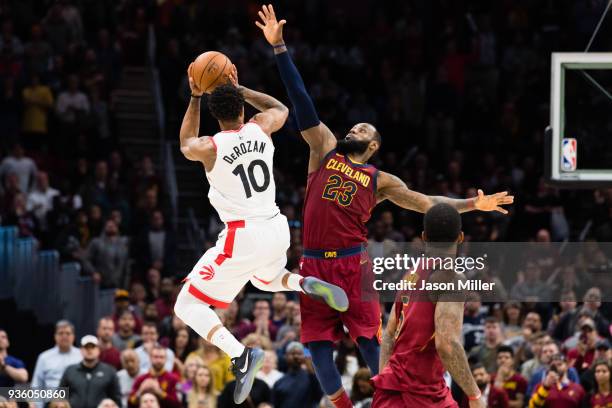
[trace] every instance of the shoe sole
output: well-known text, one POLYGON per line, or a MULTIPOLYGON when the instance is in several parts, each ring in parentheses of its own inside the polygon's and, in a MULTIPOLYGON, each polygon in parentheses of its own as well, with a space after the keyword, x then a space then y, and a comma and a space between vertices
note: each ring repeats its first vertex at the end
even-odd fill
POLYGON ((304 288, 307 294, 312 297, 322 300, 333 309, 340 312, 345 312, 348 308, 349 304, 347 296, 343 289, 335 285, 323 281, 316 278, 311 278, 312 282, 307 283, 304 288))
POLYGON ((250 393, 253 385, 256 374, 263 366, 264 358, 265 354, 261 350, 255 349, 251 352, 254 355, 250 363, 250 368, 247 373, 243 378, 245 383, 239 389, 239 383, 237 378, 236 380, 236 386, 234 394, 234 400, 235 404, 240 404, 244 402, 250 393))

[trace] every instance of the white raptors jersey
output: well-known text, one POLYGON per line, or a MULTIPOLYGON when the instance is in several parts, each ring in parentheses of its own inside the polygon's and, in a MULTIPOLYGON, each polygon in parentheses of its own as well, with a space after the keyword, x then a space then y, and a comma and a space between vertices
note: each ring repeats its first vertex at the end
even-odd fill
POLYGON ((263 131, 259 125, 253 122, 247 122, 237 130, 219 132, 212 137, 216 148, 217 157, 213 169, 206 173, 210 186, 208 197, 223 222, 238 220, 259 219, 269 218, 279 213, 275 200, 276 189, 273 174, 273 163, 274 147, 272 141, 263 131))

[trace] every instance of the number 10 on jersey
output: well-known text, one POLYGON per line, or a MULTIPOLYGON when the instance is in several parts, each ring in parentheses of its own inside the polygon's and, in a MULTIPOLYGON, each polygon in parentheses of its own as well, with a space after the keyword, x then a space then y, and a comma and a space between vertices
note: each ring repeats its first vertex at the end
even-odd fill
POLYGON ((270 186, 270 172, 268 167, 264 161, 259 159, 251 162, 246 171, 243 164, 238 165, 232 172, 235 175, 240 177, 245 191, 246 198, 251 198, 253 189, 256 192, 263 192, 270 186), (254 173, 256 167, 260 167, 264 177, 263 183, 259 185, 254 173))

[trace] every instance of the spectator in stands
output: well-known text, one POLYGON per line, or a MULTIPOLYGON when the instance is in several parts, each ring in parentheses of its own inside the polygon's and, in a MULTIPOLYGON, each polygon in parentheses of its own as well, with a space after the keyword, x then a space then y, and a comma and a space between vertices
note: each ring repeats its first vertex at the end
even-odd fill
MULTIPOLYGON (((477 363, 471 366, 472 375, 480 390, 482 395, 482 400, 485 401, 488 408, 509 408, 508 401, 508 397, 506 393, 503 389, 498 387, 492 382, 489 374, 483 364, 477 363)), ((464 397, 461 407, 466 408, 468 407, 467 397, 464 397)))
POLYGON ((121 351, 122 351, 128 348, 133 348, 141 339, 139 335, 135 334, 134 327, 135 329, 136 321, 132 311, 125 310, 119 315, 118 324, 119 330, 113 335, 112 340, 114 347, 121 351))
POLYGON ((543 381, 536 385, 534 394, 530 398, 529 406, 553 408, 580 408, 585 395, 584 389, 578 383, 571 381, 568 377, 568 365, 564 355, 558 354, 552 357, 551 363, 549 368, 546 372, 543 381))
POLYGON ((580 383, 584 388, 586 393, 591 393, 595 386, 595 366, 597 362, 603 360, 612 363, 612 359, 609 354, 611 348, 610 343, 607 339, 603 339, 598 341, 595 347, 594 361, 592 365, 580 376, 580 383))
POLYGON ((503 307, 503 320, 502 329, 504 337, 508 339, 518 336, 522 335, 521 318, 521 308, 520 303, 516 302, 507 302, 503 307))
POLYGON ((557 341, 562 342, 573 334, 573 327, 572 322, 577 310, 576 294, 572 291, 562 293, 560 304, 561 309, 558 315, 555 315, 550 321, 548 330, 557 341))
POLYGON ((287 368, 287 373, 275 383, 272 392, 272 396, 273 404, 280 407, 290 406, 291 407, 306 407, 313 408, 318 406, 318 403, 324 395, 320 387, 312 365, 312 359, 304 357, 304 346, 298 342, 292 342, 287 345, 285 356, 287 368), (305 363, 306 369, 302 368, 305 363))
POLYGON ((16 226, 18 229, 18 236, 21 238, 37 238, 39 235, 39 225, 37 220, 33 213, 27 210, 26 198, 25 194, 19 192, 13 196, 13 202, 2 222, 3 225, 16 226))
POLYGON ((128 244, 129 240, 124 236, 120 236, 117 224, 112 220, 106 220, 104 232, 100 237, 93 238, 88 247, 84 262, 85 269, 102 288, 123 288, 127 287, 129 250, 128 244))
POLYGON ((136 307, 130 303, 130 294, 126 290, 122 289, 118 289, 115 293, 115 307, 113 315, 113 319, 117 328, 118 324, 118 321, 121 315, 125 311, 129 311, 135 319, 135 324, 133 329, 136 333, 140 333, 142 326, 142 313, 144 310, 144 303, 142 304, 143 308, 138 312, 136 307))
POLYGON ((119 385, 115 369, 111 366, 100 361, 100 350, 97 337, 90 335, 86 335, 80 340, 81 348, 81 353, 83 358, 81 362, 67 367, 60 381, 60 387, 67 387, 70 391, 69 400, 71 405, 75 407, 92 408, 96 408, 99 403, 106 398, 112 399, 117 405, 121 403, 121 397, 119 385))
POLYGON ((496 372, 497 366, 497 348, 503 343, 503 337, 500 324, 498 319, 493 317, 489 317, 485 319, 484 338, 483 344, 475 347, 470 351, 469 356, 484 365, 488 373, 496 372))
POLYGON ((138 407, 141 408, 160 408, 160 403, 158 398, 155 393, 150 392, 146 392, 141 395, 139 399, 139 403, 138 407))
POLYGON ((178 362, 183 363, 189 354, 195 350, 195 348, 191 339, 190 330, 185 327, 177 329, 170 341, 169 347, 174 353, 178 362))
MULTIPOLYGON (((79 193, 83 199, 84 204, 88 207, 96 204, 101 209, 108 210, 110 206, 109 189, 108 164, 103 160, 96 161, 93 178, 82 185, 79 193)), ((90 218, 95 218, 90 215, 90 218)))
POLYGON ((113 346, 112 340, 115 333, 113 320, 109 317, 104 317, 99 320, 97 331, 97 335, 99 343, 100 353, 100 361, 112 366, 117 370, 121 370, 121 359, 120 352, 117 348, 113 346))
POLYGON ((114 401, 111 399, 107 398, 103 400, 98 404, 97 408, 119 408, 119 405, 114 401))
POLYGON ((9 18, 3 22, 2 27, 2 32, 0 36, 0 53, 5 51, 5 49, 11 49, 14 53, 19 55, 23 54, 23 46, 21 41, 18 37, 14 35, 13 22, 9 18))
POLYGON ((173 369, 175 356, 172 350, 159 345, 158 341, 159 337, 156 323, 146 322, 143 325, 141 336, 142 336, 142 345, 136 348, 135 350, 138 355, 140 363, 140 372, 149 371, 153 363, 150 357, 153 349, 157 346, 164 348, 166 357, 164 369, 170 373, 173 369))
POLYGON ((484 336, 484 327, 486 315, 481 310, 481 305, 482 307, 480 296, 474 292, 470 292, 466 300, 462 331, 463 342, 465 350, 469 351, 474 347, 482 343, 484 336))
MULTIPOLYGON (((28 67, 29 71, 34 73, 34 75, 41 75, 47 72, 49 63, 51 59, 53 51, 49 43, 44 39, 43 30, 40 24, 35 24, 31 26, 30 35, 30 41, 26 43, 24 48, 26 61, 26 66, 28 67)), ((54 106, 52 102, 50 107, 54 106)))
POLYGON ((216 408, 218 395, 214 388, 213 378, 210 369, 205 366, 197 368, 195 375, 193 386, 187 395, 187 408, 216 408))
POLYGON ((594 363, 595 388, 590 398, 590 403, 589 407, 592 408, 607 407, 612 406, 612 385, 611 366, 609 361, 605 360, 599 360, 594 363))
POLYGON ((0 387, 12 387, 17 383, 26 383, 28 380, 28 373, 23 362, 19 359, 8 354, 8 350, 10 344, 7 332, 4 330, 0 329, 0 387))
POLYGON ((159 204, 159 185, 153 185, 148 188, 142 196, 138 198, 134 212, 133 221, 133 225, 132 227, 134 231, 142 231, 149 223, 154 212, 160 209, 159 204))
POLYGON ((537 301, 541 299, 544 301, 550 300, 550 288, 541 278, 541 269, 534 261, 528 261, 524 269, 524 280, 516 283, 512 288, 510 294, 511 299, 515 301, 537 301))
POLYGON ((272 301, 272 315, 271 320, 273 324, 277 329, 277 330, 285 324, 287 319, 286 313, 287 295, 285 292, 277 292, 273 294, 272 301))
POLYGON ((240 309, 239 305, 238 300, 234 299, 225 311, 224 315, 225 321, 225 326, 237 339, 242 340, 238 337, 238 333, 246 329, 244 327, 250 324, 249 320, 240 317, 240 309))
POLYGON ((49 403, 48 408, 71 408, 69 401, 65 400, 54 400, 49 403))
POLYGON ((161 280, 159 295, 158 300, 155 300, 154 305, 157 311, 157 319, 162 320, 168 317, 173 315, 173 307, 176 300, 175 297, 175 286, 173 278, 166 277, 161 280))
POLYGON ((277 368, 277 353, 271 350, 266 350, 263 364, 261 370, 257 372, 256 377, 260 379, 266 383, 271 390, 274 385, 279 379, 283 377, 284 373, 280 372, 277 368))
POLYGON ((492 380, 497 388, 504 389, 508 397, 509 408, 523 408, 525 400, 525 396, 528 385, 526 379, 515 370, 514 355, 514 350, 510 346, 500 345, 497 350, 497 372, 492 376, 492 380))
POLYGON ((356 345, 349 336, 348 333, 344 333, 344 334, 338 345, 337 349, 334 353, 334 363, 338 370, 341 376, 341 379, 344 390, 350 395, 353 383, 353 378, 359 368, 358 351, 356 345))
POLYGON ((180 391, 186 395, 191 390, 197 369, 204 366, 204 362, 199 356, 195 355, 190 355, 185 361, 183 368, 181 381, 179 385, 180 391))
POLYGON ((28 149, 39 149, 43 146, 48 146, 51 142, 48 138, 48 112, 53 108, 54 102, 53 95, 49 87, 41 83, 38 73, 31 76, 31 83, 23 89, 22 94, 24 108, 23 113, 21 130, 28 143, 28 149))
POLYGON ((67 90, 61 92, 58 96, 56 107, 56 111, 60 120, 64 126, 64 129, 68 131, 76 132, 76 127, 79 123, 90 110, 89 100, 85 94, 79 90, 79 80, 77 75, 71 75, 68 77, 67 90))
MULTIPOLYGON (((543 363, 543 367, 542 367, 534 373, 528 384, 526 398, 529 400, 537 389, 537 385, 544 382, 548 372, 557 362, 556 360, 561 359, 565 360, 565 356, 559 353, 559 347, 556 343, 552 342, 543 346, 541 359, 543 363)), ((569 367, 566 374, 570 382, 579 383, 579 377, 575 368, 573 367, 569 367)))
POLYGON ((158 310, 155 304, 153 303, 147 303, 143 311, 143 324, 148 322, 156 325, 159 323, 158 310))
POLYGON ((134 382, 140 373, 140 365, 138 356, 133 349, 127 349, 121 352, 121 363, 123 368, 117 372, 117 376, 119 384, 121 396, 121 405, 123 408, 127 408, 128 401, 134 382))
POLYGON ((5 177, 12 173, 16 174, 18 181, 18 189, 23 193, 28 193, 34 183, 37 171, 37 167, 34 161, 25 155, 25 151, 22 145, 18 143, 15 143, 12 148, 11 153, 0 162, 0 180, 6 182, 5 177))
POLYGON ((199 338, 199 348, 188 356, 189 359, 192 356, 199 356, 207 367, 209 367, 212 373, 215 388, 219 392, 223 391, 225 386, 234 379, 234 377, 230 370, 231 362, 229 356, 222 352, 215 346, 201 338, 199 338))
POLYGON ((164 408, 176 408, 180 406, 177 395, 176 387, 178 380, 176 376, 164 368, 167 364, 167 349, 158 345, 154 345, 151 350, 150 355, 150 368, 148 372, 138 377, 135 381, 128 401, 130 407, 135 407, 142 395, 148 392, 153 393, 160 401, 160 406, 164 408))
POLYGON ((47 230, 47 215, 53 208, 54 198, 60 195, 60 192, 49 185, 49 178, 47 173, 43 171, 38 171, 36 178, 36 184, 34 188, 28 196, 27 200, 26 209, 35 215, 42 230, 47 230))
POLYGON ((365 408, 370 407, 372 401, 374 390, 370 382, 371 374, 369 368, 360 368, 355 374, 351 390, 351 400, 355 406, 355 408, 365 408))
POLYGON ((139 269, 144 271, 153 266, 161 270, 163 276, 172 276, 176 273, 175 269, 176 261, 176 237, 172 230, 166 225, 163 213, 159 210, 154 210, 151 215, 149 224, 142 231, 135 243, 135 247, 139 269))
POLYGON ((37 388, 43 388, 58 387, 62 376, 66 368, 70 365, 77 364, 83 359, 80 350, 73 346, 74 342, 74 326, 66 320, 59 320, 55 326, 55 347, 45 351, 38 356, 32 378, 31 386, 37 388))
POLYGON ((253 313, 253 322, 249 325, 245 326, 238 334, 237 338, 243 338, 252 333, 256 333, 267 337, 274 342, 278 330, 271 320, 270 305, 268 301, 264 299, 260 299, 255 302, 253 313))
POLYGON ((146 290, 144 286, 141 282, 133 282, 130 287, 129 298, 129 307, 140 317, 142 317, 143 311, 146 304, 146 299, 147 295, 146 290))
POLYGON ((257 378, 255 378, 252 388, 248 398, 241 404, 237 406, 234 402, 233 397, 235 386, 235 380, 230 381, 223 389, 219 396, 217 403, 217 408, 248 408, 252 406, 258 407, 265 406, 266 403, 271 403, 271 391, 264 381, 257 378))
POLYGON ((600 339, 597 333, 594 321, 590 318, 586 318, 582 322, 580 329, 580 335, 578 339, 577 346, 567 352, 568 361, 570 366, 576 368, 579 374, 581 374, 589 368, 594 361, 595 349, 596 344, 600 339))
POLYGON ((528 381, 530 381, 534 373, 546 364, 542 360, 542 349, 545 344, 552 342, 551 336, 546 333, 541 332, 533 335, 528 339, 531 345, 531 352, 533 353, 533 357, 522 364, 521 369, 521 375, 528 381))
POLYGON ((610 336, 610 320, 604 316, 601 310, 602 302, 602 296, 601 289, 597 287, 591 287, 585 294, 583 298, 583 305, 578 313, 579 315, 582 310, 591 312, 591 316, 595 323, 598 334, 604 337, 610 336))
POLYGON ((147 292, 147 301, 154 302, 158 298, 160 294, 161 284, 161 273, 159 269, 154 267, 148 269, 146 276, 147 292))

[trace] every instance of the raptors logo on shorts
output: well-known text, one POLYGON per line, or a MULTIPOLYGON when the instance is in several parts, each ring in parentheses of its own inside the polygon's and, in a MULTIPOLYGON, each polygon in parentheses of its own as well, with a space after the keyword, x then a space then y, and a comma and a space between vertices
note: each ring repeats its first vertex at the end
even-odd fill
POLYGON ((214 270, 212 266, 206 265, 201 268, 203 269, 198 272, 201 276, 202 280, 212 280, 215 274, 214 270))

